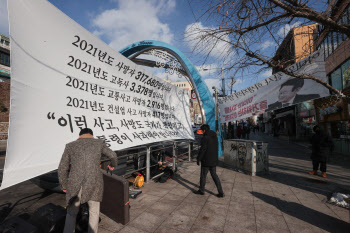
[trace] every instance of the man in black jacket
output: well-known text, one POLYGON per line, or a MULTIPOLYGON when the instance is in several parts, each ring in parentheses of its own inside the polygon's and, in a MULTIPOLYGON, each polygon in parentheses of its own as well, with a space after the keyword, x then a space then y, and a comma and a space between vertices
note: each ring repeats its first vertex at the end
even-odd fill
POLYGON ((206 177, 209 170, 219 192, 217 197, 224 197, 224 195, 221 184, 219 178, 216 173, 216 167, 218 163, 218 139, 216 133, 210 129, 209 125, 201 125, 201 129, 204 133, 201 142, 201 147, 197 159, 197 166, 201 161, 201 166, 200 185, 199 190, 194 192, 196 194, 204 195, 205 186, 206 182, 206 177))

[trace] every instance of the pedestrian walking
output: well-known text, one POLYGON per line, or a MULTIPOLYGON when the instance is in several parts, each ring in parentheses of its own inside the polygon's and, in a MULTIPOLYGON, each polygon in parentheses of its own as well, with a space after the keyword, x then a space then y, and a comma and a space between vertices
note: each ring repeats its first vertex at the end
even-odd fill
POLYGON ((244 126, 243 125, 242 134, 242 139, 246 139, 247 128, 244 126))
POLYGON ((216 173, 216 167, 218 163, 218 139, 216 133, 210 129, 209 125, 201 125, 201 129, 204 133, 201 143, 201 147, 197 159, 197 165, 201 164, 200 185, 199 190, 194 192, 195 194, 204 195, 207 174, 209 170, 216 186, 218 191, 217 197, 224 197, 224 193, 221 184, 220 180, 216 173))
POLYGON ((236 134, 239 139, 241 138, 242 130, 240 126, 238 126, 236 134))
POLYGON ((102 153, 111 159, 111 166, 108 164, 108 169, 113 170, 117 165, 117 157, 115 152, 108 148, 103 140, 94 139, 92 129, 86 128, 80 131, 78 140, 68 143, 66 146, 59 165, 58 170, 59 181, 63 190, 66 194, 67 214, 65 224, 64 233, 71 233, 75 231, 76 219, 80 205, 87 202, 89 206, 89 224, 88 233, 98 233, 98 228, 100 207, 100 203, 102 200, 104 184, 103 183, 103 176, 100 170, 100 161, 102 153))
POLYGON ((246 130, 246 137, 249 141, 250 135, 250 127, 248 126, 246 130))
POLYGON ((329 137, 324 133, 319 125, 317 125, 313 127, 313 131, 316 133, 312 136, 311 142, 312 146, 312 153, 311 158, 313 166, 313 171, 309 172, 309 174, 313 175, 317 175, 317 172, 320 167, 322 177, 326 178, 326 168, 327 156, 330 151, 331 143, 332 143, 329 137))

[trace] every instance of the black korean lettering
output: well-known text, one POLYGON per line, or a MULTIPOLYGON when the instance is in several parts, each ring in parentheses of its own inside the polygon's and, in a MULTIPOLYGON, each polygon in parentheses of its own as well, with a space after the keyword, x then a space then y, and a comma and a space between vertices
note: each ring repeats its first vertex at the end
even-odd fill
MULTIPOLYGON (((88 50, 86 52, 89 54, 91 54, 91 50, 94 48, 92 44, 87 45, 89 46, 88 50)), ((95 47, 95 49, 96 49, 96 48, 95 47)))
POLYGON ((78 108, 79 106, 79 100, 77 98, 73 98, 72 101, 73 107, 78 108))
POLYGON ((88 83, 86 83, 82 81, 80 81, 80 88, 79 89, 84 91, 88 91, 88 83))
POLYGON ((69 99, 69 103, 68 101, 67 106, 72 106, 71 101, 72 103, 72 98, 68 96, 67 99, 69 99))
POLYGON ((69 79, 67 83, 66 82, 66 86, 70 86, 71 88, 72 84, 71 86, 72 78, 69 76, 65 77, 69 79))
POLYGON ((77 47, 79 47, 78 42, 80 41, 80 37, 77 35, 73 36, 77 38, 77 41, 73 42, 72 44, 77 47))
POLYGON ((141 95, 145 89, 145 87, 143 86, 141 86, 142 89, 140 93, 141 95))
POLYGON ((74 65, 76 69, 80 69, 82 64, 80 59, 76 59, 74 63, 74 65))
POLYGON ((83 101, 85 100, 80 99, 80 108, 84 109, 88 109, 87 105, 88 107, 88 101, 83 101))
POLYGON ((141 78, 142 72, 139 71, 137 77, 136 75, 135 79, 138 80, 141 78))
POLYGON ((134 89, 136 85, 136 84, 137 83, 133 82, 131 87, 130 90, 130 91, 134 91, 136 89, 134 89))
POLYGON ((72 85, 74 88, 78 88, 79 84, 79 81, 78 80, 74 78, 72 81, 72 85))
POLYGON ((80 49, 84 51, 86 50, 87 46, 87 42, 84 40, 83 39, 80 43, 80 49))
POLYGON ((90 70, 91 70, 91 66, 92 65, 89 65, 85 62, 83 62, 83 66, 82 71, 88 73, 91 73, 87 71, 90 70), (87 70, 85 69, 89 67, 90 66, 90 68, 87 70))
POLYGON ((137 88, 136 93, 140 93, 141 89, 141 85, 138 85, 138 90, 137 88))
POLYGON ((74 65, 72 64, 74 61, 74 57, 73 56, 69 56, 70 59, 71 57, 71 61, 67 63, 68 65, 74 67, 74 65))

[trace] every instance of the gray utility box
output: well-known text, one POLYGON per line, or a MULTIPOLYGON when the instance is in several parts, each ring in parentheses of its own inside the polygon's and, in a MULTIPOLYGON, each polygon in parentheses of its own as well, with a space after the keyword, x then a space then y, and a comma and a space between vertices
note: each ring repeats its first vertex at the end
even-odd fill
POLYGON ((263 142, 259 141, 247 140, 231 139, 227 139, 229 140, 224 140, 224 163, 234 168, 241 170, 250 174, 253 176, 257 175, 266 174, 269 172, 269 160, 267 150, 268 143, 263 142))

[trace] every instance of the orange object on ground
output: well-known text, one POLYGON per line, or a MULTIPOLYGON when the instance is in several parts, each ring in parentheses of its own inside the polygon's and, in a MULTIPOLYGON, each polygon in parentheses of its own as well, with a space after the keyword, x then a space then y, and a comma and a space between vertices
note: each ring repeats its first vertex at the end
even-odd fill
POLYGON ((322 177, 324 178, 328 177, 326 175, 326 172, 322 172, 322 177))

